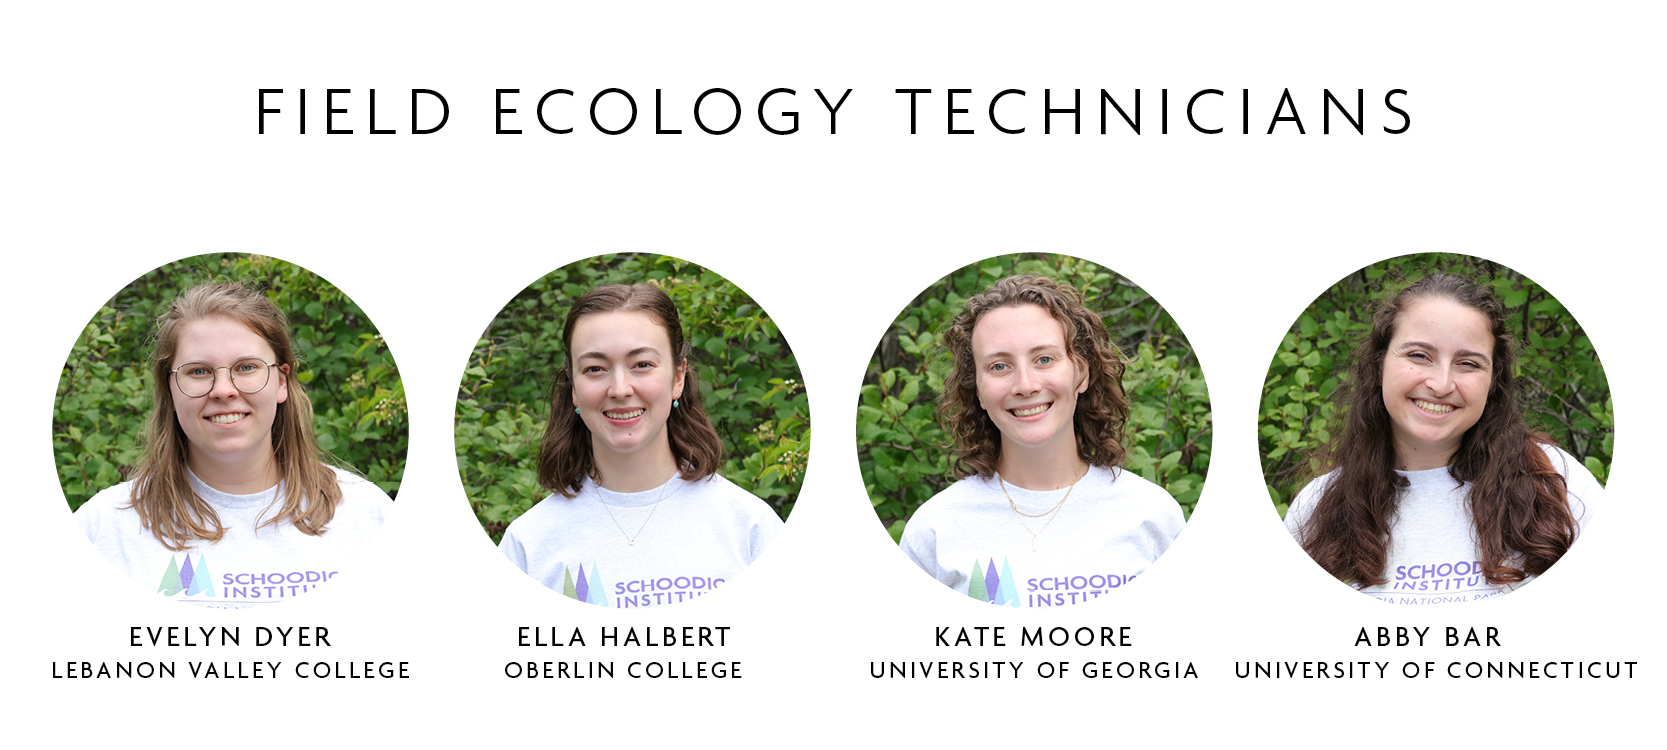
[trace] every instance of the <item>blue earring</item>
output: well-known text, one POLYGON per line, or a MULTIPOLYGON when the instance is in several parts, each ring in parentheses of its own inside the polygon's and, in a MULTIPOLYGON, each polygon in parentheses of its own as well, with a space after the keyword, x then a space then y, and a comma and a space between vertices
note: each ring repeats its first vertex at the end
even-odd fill
POLYGON ((577 407, 575 407, 574 412, 575 414, 579 414, 580 412, 579 408, 577 407))
POLYGON ((673 404, 674 408, 678 407, 680 405, 680 401, 678 400, 674 400, 673 404))

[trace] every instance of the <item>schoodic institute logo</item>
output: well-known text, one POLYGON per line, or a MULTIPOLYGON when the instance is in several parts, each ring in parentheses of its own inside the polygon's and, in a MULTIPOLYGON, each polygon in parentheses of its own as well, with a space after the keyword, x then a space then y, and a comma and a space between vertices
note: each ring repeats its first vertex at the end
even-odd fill
POLYGON ((194 565, 191 556, 187 553, 183 567, 179 565, 176 557, 171 556, 169 565, 157 591, 165 596, 172 597, 182 593, 188 596, 205 595, 212 598, 216 595, 204 554, 199 554, 194 565))
POLYGON ((984 573, 979 575, 981 567, 976 558, 967 594, 972 598, 999 606, 1022 607, 1008 560, 1004 558, 1003 565, 999 573, 995 567, 993 558, 990 559, 984 573))
POLYGON ((573 566, 564 566, 564 580, 562 592, 566 597, 605 607, 610 606, 596 563, 591 563, 588 574, 583 565, 578 566, 578 576, 575 580, 573 566))

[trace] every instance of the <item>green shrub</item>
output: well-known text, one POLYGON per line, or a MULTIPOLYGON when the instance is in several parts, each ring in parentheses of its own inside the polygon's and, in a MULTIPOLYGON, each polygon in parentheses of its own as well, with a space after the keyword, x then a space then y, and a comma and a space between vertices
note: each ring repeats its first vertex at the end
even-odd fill
POLYGON ((1082 291, 1089 308, 1100 313, 1112 338, 1129 361, 1123 382, 1130 402, 1126 467, 1171 492, 1189 518, 1199 498, 1209 463, 1212 433, 1209 397, 1197 359, 1178 327, 1163 307, 1133 283, 1096 264, 1069 256, 1031 253, 996 257, 961 268, 929 287, 905 308, 882 338, 864 376, 857 416, 857 438, 860 469, 873 507, 895 542, 912 513, 924 502, 956 480, 950 470, 952 439, 937 420, 936 407, 951 364, 941 336, 968 298, 988 288, 996 280, 1018 273, 1043 274, 1082 291))
POLYGON ((1507 322, 1523 349, 1514 373, 1520 386, 1519 401, 1531 426, 1547 431, 1603 483, 1613 450, 1613 406, 1603 368, 1585 332, 1560 303, 1537 284, 1513 270, 1480 258, 1456 254, 1426 253, 1393 258, 1357 271, 1325 291, 1302 313, 1281 342, 1265 381, 1259 417, 1260 449, 1268 492, 1282 517, 1293 497, 1308 481, 1330 469, 1312 455, 1334 438, 1342 423, 1332 398, 1345 378, 1352 347, 1370 330, 1373 307, 1412 283, 1436 271, 1457 273, 1491 284, 1508 309, 1507 322))
POLYGON ((455 413, 455 445, 459 470, 472 508, 495 543, 509 523, 548 495, 537 483, 536 457, 548 411, 550 382, 562 360, 561 333, 571 301, 598 285, 650 282, 665 290, 679 309, 706 409, 725 445, 720 475, 768 502, 784 520, 790 513, 802 483, 810 441, 809 406, 796 361, 783 336, 755 302, 726 279, 697 265, 667 256, 636 254, 597 256, 565 266, 533 282, 505 306, 479 339, 460 384, 455 413))
POLYGON ((121 482, 141 458, 144 426, 153 407, 153 384, 148 361, 154 344, 155 324, 176 296, 195 285, 217 281, 238 281, 258 287, 289 317, 299 364, 295 379, 304 385, 315 407, 315 428, 327 461, 362 473, 392 495, 397 495, 407 449, 407 426, 404 391, 394 360, 369 318, 341 290, 298 266, 262 255, 214 254, 187 258, 163 265, 132 282, 103 305, 75 342, 60 379, 54 408, 53 435, 55 460, 70 508, 75 510, 98 491, 121 482))

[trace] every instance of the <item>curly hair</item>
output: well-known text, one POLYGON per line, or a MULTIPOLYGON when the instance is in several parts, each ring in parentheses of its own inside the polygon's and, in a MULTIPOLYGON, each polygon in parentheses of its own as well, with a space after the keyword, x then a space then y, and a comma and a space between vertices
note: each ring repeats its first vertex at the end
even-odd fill
POLYGON ((1045 277, 1019 274, 999 280, 984 292, 970 298, 942 335, 952 361, 939 406, 939 417, 953 437, 955 458, 952 467, 958 478, 976 474, 987 479, 995 475, 1001 449, 1001 433, 979 403, 976 366, 971 345, 974 328, 985 314, 997 308, 1035 305, 1046 310, 1062 324, 1073 359, 1090 374, 1088 389, 1078 398, 1073 421, 1078 457, 1092 466, 1121 467, 1126 453, 1123 442, 1129 408, 1122 382, 1125 363, 1098 314, 1086 308, 1077 289, 1045 277))
POLYGON ((172 371, 179 338, 186 325, 200 320, 220 318, 236 321, 264 339, 275 351, 277 378, 287 379, 288 399, 277 406, 271 435, 274 459, 283 479, 284 493, 279 513, 262 521, 260 527, 287 521, 306 535, 323 535, 342 497, 336 474, 322 459, 314 429, 312 404, 300 380, 292 377, 298 366, 286 315, 259 290, 239 283, 217 283, 196 286, 181 294, 158 321, 156 344, 151 356, 155 404, 147 425, 144 456, 134 473, 130 506, 136 510, 142 523, 166 549, 180 551, 196 540, 218 542, 226 531, 213 507, 197 496, 187 477, 189 442, 175 413, 172 371))
POLYGON ((1513 377, 1518 346, 1506 327, 1505 307, 1489 287, 1458 275, 1437 272, 1408 286, 1375 310, 1371 331, 1354 349, 1347 381, 1335 396, 1337 410, 1344 415, 1344 429, 1317 458, 1334 472, 1298 535, 1304 550, 1326 571, 1361 588, 1385 584, 1384 570, 1401 493, 1409 481, 1397 474, 1391 422, 1381 389, 1385 356, 1402 315, 1413 302, 1425 299, 1446 299, 1478 311, 1488 320, 1494 341, 1492 379, 1483 414, 1465 434, 1447 469, 1456 484, 1470 483, 1467 502, 1486 580, 1493 584, 1514 583, 1544 572, 1560 559, 1574 541, 1576 522, 1568 506, 1566 484, 1541 446, 1554 444, 1546 434, 1530 430, 1518 405, 1513 377))
POLYGON ((568 498, 576 497, 586 477, 594 474, 592 437, 588 428, 570 406, 573 400, 573 364, 571 360, 571 341, 577 322, 586 315, 618 311, 642 312, 666 329, 674 361, 685 371, 685 387, 680 398, 681 405, 669 413, 666 429, 672 453, 683 478, 692 482, 715 473, 721 462, 722 441, 701 404, 700 390, 690 358, 692 346, 685 338, 676 306, 662 289, 648 284, 598 286, 575 300, 569 309, 562 333, 563 360, 553 379, 550 399, 551 409, 537 459, 538 481, 547 489, 568 498))

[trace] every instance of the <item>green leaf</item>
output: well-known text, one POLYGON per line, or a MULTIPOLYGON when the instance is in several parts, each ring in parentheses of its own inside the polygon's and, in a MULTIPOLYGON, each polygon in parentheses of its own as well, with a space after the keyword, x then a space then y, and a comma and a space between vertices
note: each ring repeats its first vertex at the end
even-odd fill
POLYGON ((899 400, 905 403, 913 403, 919 395, 920 387, 920 380, 916 378, 910 378, 905 384, 899 397, 899 400))
POLYGON ((1605 478, 1605 468, 1600 460, 1595 456, 1588 455, 1582 462, 1584 467, 1591 472, 1593 476, 1601 481, 1605 478))
POLYGON ((1165 472, 1177 466, 1182 456, 1181 451, 1175 451, 1165 455, 1159 465, 1160 472, 1165 472))

